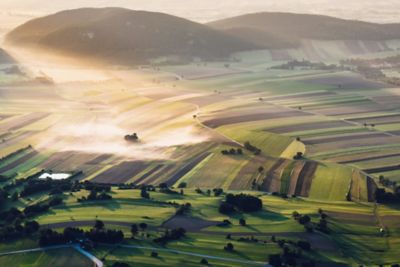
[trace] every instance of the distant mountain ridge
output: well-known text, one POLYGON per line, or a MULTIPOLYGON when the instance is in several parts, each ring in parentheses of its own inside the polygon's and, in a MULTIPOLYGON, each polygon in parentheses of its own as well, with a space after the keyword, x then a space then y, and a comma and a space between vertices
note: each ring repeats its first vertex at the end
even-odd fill
POLYGON ((191 58, 196 57, 207 59, 226 58, 232 53, 257 48, 254 44, 213 29, 207 26, 184 19, 160 13, 141 11, 135 11, 119 8, 85 8, 65 11, 30 21, 18 27, 6 36, 6 42, 10 44, 40 48, 76 55, 82 55, 99 58, 120 63, 146 63, 149 59, 161 57, 174 56, 191 58))
POLYGON ((249 14, 216 21, 206 24, 215 29, 223 31, 230 34, 235 37, 245 39, 258 45, 273 49, 293 47, 299 45, 302 39, 327 40, 348 40, 379 41, 395 39, 400 39, 400 24, 379 24, 367 22, 340 19, 328 16, 304 14, 282 13, 274 13, 265 12, 259 13, 249 14), (258 33, 250 36, 252 31, 258 33))
POLYGON ((286 49, 299 47, 303 39, 326 40, 340 40, 381 41, 395 39, 400 39, 400 24, 380 24, 340 19, 326 16, 288 13, 259 13, 244 15, 212 22, 205 25, 162 13, 136 11, 120 8, 84 8, 64 11, 41 18, 32 20, 16 28, 6 36, 6 43, 18 46, 43 49, 52 52, 63 53, 73 57, 97 59, 114 64, 146 64, 155 59, 191 61, 195 58, 214 61, 227 58, 232 54, 237 52, 264 49, 286 49))

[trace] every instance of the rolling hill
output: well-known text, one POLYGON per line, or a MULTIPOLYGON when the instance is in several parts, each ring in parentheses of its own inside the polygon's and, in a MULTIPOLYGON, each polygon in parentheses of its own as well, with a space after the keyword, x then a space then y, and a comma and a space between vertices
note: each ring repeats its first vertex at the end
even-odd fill
POLYGON ((278 49, 299 46, 302 39, 325 40, 348 40, 379 41, 396 39, 400 39, 400 24, 379 24, 359 21, 345 20, 326 16, 303 14, 281 13, 256 13, 215 21, 207 24, 215 29, 223 31, 235 37, 272 49, 278 49))
POLYGON ((181 59, 194 58, 213 59, 224 58, 235 52, 257 48, 257 46, 248 42, 230 35, 213 29, 207 26, 165 14, 141 11, 135 11, 119 8, 84 8, 65 11, 30 21, 18 27, 7 35, 6 42, 13 45, 45 49, 49 51, 60 52, 74 56, 83 56, 91 58, 96 58, 120 64, 145 63, 151 59, 172 56, 177 56, 181 59))
POLYGON ((14 59, 10 56, 7 52, 0 48, 0 64, 8 64, 15 63, 14 59))

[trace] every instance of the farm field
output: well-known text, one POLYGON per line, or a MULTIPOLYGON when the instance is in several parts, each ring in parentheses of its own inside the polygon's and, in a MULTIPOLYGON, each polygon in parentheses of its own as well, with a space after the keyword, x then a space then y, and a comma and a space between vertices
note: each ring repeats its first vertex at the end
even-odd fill
POLYGON ((41 252, 30 252, 22 254, 8 255, 4 256, 0 256, 0 264, 3 266, 33 266, 37 267, 48 266, 48 267, 53 266, 61 267, 74 266, 90 267, 94 265, 91 261, 72 249, 60 249, 58 250, 53 250, 41 252))
MULTIPOLYGON (((400 210, 398 206, 377 203, 377 188, 393 192, 396 184, 400 182, 400 110, 399 91, 392 85, 366 78, 351 68, 318 69, 304 67, 285 69, 278 66, 293 59, 340 64, 341 60, 354 56, 353 50, 362 48, 361 58, 382 57, 396 53, 381 43, 321 42, 308 40, 302 43, 301 49, 261 51, 236 54, 232 62, 212 62, 127 68, 114 66, 107 69, 66 68, 52 69, 26 62, 53 79, 49 83, 33 77, 0 77, 0 186, 8 192, 5 203, 0 209, 1 216, 8 211, 25 213, 27 207, 49 205, 48 210, 28 215, 45 229, 54 229, 60 233, 67 227, 92 228, 96 220, 104 222, 106 229, 121 230, 125 237, 119 246, 96 245, 90 252, 109 266, 120 261, 142 266, 198 266, 204 256, 212 266, 266 265, 270 255, 283 252, 277 240, 285 239, 292 248, 300 240, 310 243, 312 250, 303 252, 305 257, 324 266, 396 264, 399 260, 400 240, 400 210), (255 212, 236 211, 230 214, 220 213, 219 208, 228 193, 252 195, 262 200, 262 208, 255 212), (42 174, 68 174, 72 187, 66 191, 63 186, 30 192, 26 188, 40 180, 42 174), (167 231, 181 228, 186 228, 185 236, 161 246, 152 241, 167 231), (309 216, 313 229, 308 230, 293 217, 297 213, 309 216), (140 229, 136 238, 131 238, 131 224, 145 224, 148 228, 140 229), (320 230, 321 213, 325 214, 329 232, 320 230), (236 249, 232 252, 223 249, 229 241, 236 249), (190 203, 189 211, 178 210, 186 203, 190 203), (153 250, 158 252, 158 257, 150 256, 153 250)), ((0 256, 0 266, 16 262, 22 266, 91 266, 91 262, 73 250, 49 251, 0 256)), ((37 247, 37 234, 22 242, 10 242, 0 246, 4 252, 37 247)), ((6 226, 8 215, 0 220, 6 226)))
MULTIPOLYGON (((139 189, 120 189, 113 187, 111 191, 112 200, 78 202, 76 200, 90 191, 84 190, 70 194, 64 194, 64 204, 53 208, 48 212, 35 218, 44 228, 62 229, 68 226, 87 228, 93 225, 96 219, 103 220, 106 228, 122 230, 127 239, 117 247, 101 245, 89 251, 107 264, 122 260, 133 264, 141 261, 149 266, 158 265, 181 264, 196 265, 205 256, 221 257, 223 259, 208 259, 214 266, 241 266, 242 262, 232 262, 228 260, 265 262, 270 254, 279 253, 280 249, 277 243, 272 242, 271 238, 290 240, 307 240, 314 250, 307 256, 320 262, 331 262, 351 264, 359 263, 366 264, 390 264, 396 262, 396 252, 399 248, 396 241, 400 238, 398 219, 400 215, 398 207, 378 206, 380 220, 374 212, 374 203, 339 201, 315 200, 300 197, 285 199, 281 197, 252 191, 245 191, 262 199, 263 207, 261 211, 249 213, 236 212, 230 215, 225 215, 218 212, 218 207, 225 194, 219 196, 209 195, 205 192, 199 193, 190 189, 184 189, 184 194, 172 194, 155 191, 150 193, 149 200, 141 198, 139 189), (318 222, 320 208, 327 215, 329 234, 317 232, 309 233, 291 216, 294 211, 309 215, 313 222, 318 222), (153 244, 152 239, 165 231, 164 227, 171 228, 184 227, 188 229, 184 239, 170 242, 165 246, 153 244), (144 222, 148 224, 147 230, 142 231, 134 240, 130 239, 130 224, 144 222), (176 206, 171 203, 191 203, 190 212, 183 216, 175 215, 176 206), (232 237, 230 241, 235 246, 235 253, 228 252, 223 249, 227 242, 226 237, 230 233, 232 237), (382 222, 391 236, 382 236, 378 233, 382 222), (176 250, 182 253, 196 253, 198 256, 190 257, 167 250, 176 250), (89 207, 93 212, 85 211, 95 216, 88 217, 79 211, 89 207), (231 226, 216 226, 224 220, 230 220, 231 226), (70 217, 57 216, 61 221, 52 219, 61 211, 70 217), (256 243, 242 240, 251 237, 258 239, 256 243), (241 226, 238 221, 243 217, 246 221, 246 226, 241 226), (150 257, 152 251, 158 251, 158 257, 150 257), (378 245, 379 250, 370 246, 371 242, 378 245), (120 203, 132 203, 132 207, 124 206, 120 203), (124 210, 128 215, 120 216, 120 210, 124 210), (167 207, 173 212, 164 212, 167 207), (96 212, 105 208, 107 212, 96 212), (116 208, 117 203, 122 206, 116 208), (353 242, 359 240, 364 242, 353 242)), ((40 256, 34 254, 26 254, 18 259, 22 262, 51 262, 52 256, 67 253, 55 250, 40 256)), ((1 251, 10 251, 35 247, 35 241, 27 241, 4 244, 0 247, 1 251)), ((32 197, 31 201, 44 200, 52 196, 38 194, 32 197)), ((0 259, 6 262, 15 258, 7 256, 0 259)), ((76 262, 80 257, 76 255, 72 259, 76 262)))

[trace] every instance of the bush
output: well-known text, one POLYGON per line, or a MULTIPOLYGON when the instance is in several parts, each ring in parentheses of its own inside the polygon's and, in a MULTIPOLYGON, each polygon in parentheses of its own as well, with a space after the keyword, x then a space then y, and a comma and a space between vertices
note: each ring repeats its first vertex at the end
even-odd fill
POLYGON ((219 212, 223 214, 230 214, 234 212, 235 212, 235 207, 232 205, 224 201, 222 202, 221 203, 219 207, 219 212))
POLYGON ((273 255, 269 255, 269 264, 275 267, 279 267, 282 266, 282 262, 281 257, 279 254, 271 254, 273 255))
POLYGON ((226 203, 230 204, 234 206, 243 212, 253 212, 258 211, 262 209, 262 203, 261 199, 251 195, 241 194, 236 195, 230 194, 229 193, 226 197, 226 203))
POLYGON ((200 262, 200 264, 207 265, 208 265, 208 261, 204 258, 202 258, 200 262))
POLYGON ((232 243, 227 243, 227 244, 224 248, 224 250, 231 252, 234 251, 234 247, 232 243))
POLYGON ((158 257, 158 253, 156 251, 152 251, 151 253, 151 257, 158 257))
POLYGON ((187 187, 187 183, 183 182, 181 182, 178 186, 178 188, 186 188, 187 187))

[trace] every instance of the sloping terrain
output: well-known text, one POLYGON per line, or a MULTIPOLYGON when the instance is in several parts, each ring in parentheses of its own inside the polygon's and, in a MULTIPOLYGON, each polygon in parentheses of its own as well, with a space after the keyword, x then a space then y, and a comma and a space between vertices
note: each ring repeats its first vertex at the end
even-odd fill
POLYGON ((0 64, 7 64, 14 63, 14 59, 5 51, 3 50, 5 49, 0 48, 0 64))
POLYGON ((180 18, 165 14, 141 11, 135 11, 119 8, 105 8, 101 9, 85 8, 65 11, 59 13, 30 21, 20 26, 8 34, 6 40, 9 44, 47 49, 68 54, 92 57, 119 63, 145 63, 151 59, 162 57, 176 56, 181 59, 197 57, 208 59, 224 58, 235 52, 253 49, 257 46, 215 30, 203 25, 180 18))
POLYGON ((400 28, 398 24, 377 24, 365 22, 339 19, 326 16, 303 14, 279 13, 261 13, 249 14, 217 21, 207 24, 216 29, 225 31, 233 36, 251 41, 270 49, 281 49, 291 47, 299 47, 302 39, 325 40, 362 40, 377 41, 397 39, 400 37, 400 28))

